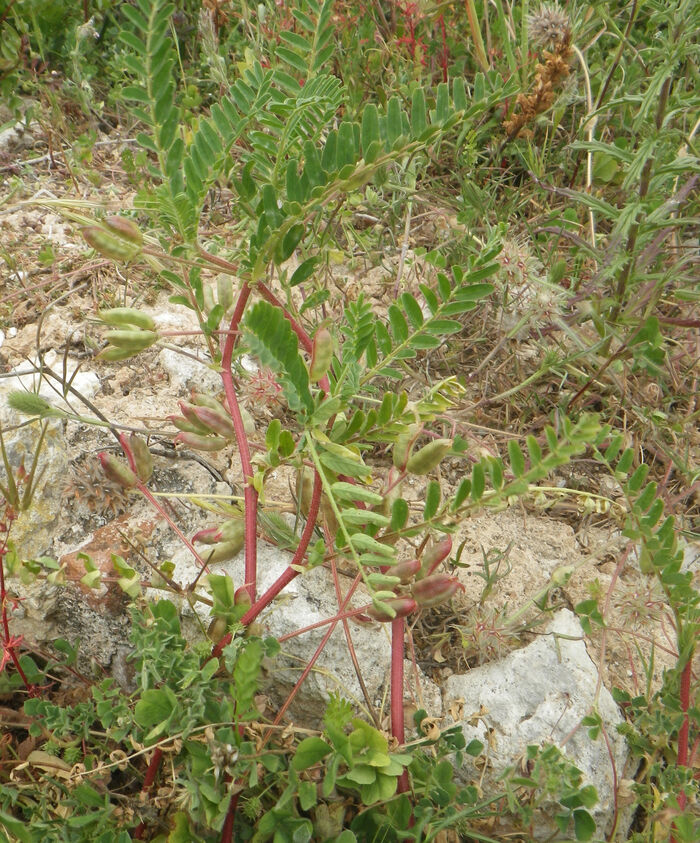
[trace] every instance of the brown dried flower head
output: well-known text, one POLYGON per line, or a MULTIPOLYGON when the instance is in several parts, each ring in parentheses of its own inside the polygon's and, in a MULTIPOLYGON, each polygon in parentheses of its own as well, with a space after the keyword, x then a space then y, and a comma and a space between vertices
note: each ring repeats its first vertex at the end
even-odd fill
POLYGON ((571 20, 567 12, 555 4, 542 3, 538 10, 528 16, 528 31, 531 41, 540 48, 554 49, 559 46, 569 44, 572 37, 572 27, 571 20))

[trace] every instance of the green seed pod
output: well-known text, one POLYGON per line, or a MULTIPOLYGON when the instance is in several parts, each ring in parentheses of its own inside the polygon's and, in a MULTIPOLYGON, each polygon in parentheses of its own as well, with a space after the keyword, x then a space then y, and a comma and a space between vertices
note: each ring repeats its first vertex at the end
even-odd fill
POLYGON ((403 482, 398 479, 400 476, 400 470, 392 466, 389 470, 384 486, 388 491, 383 494, 382 503, 375 507, 374 509, 388 517, 391 516, 393 505, 396 500, 401 497, 403 482))
POLYGON ((131 448, 135 463, 138 476, 141 481, 145 483, 149 480, 153 472, 153 461, 151 453, 146 442, 135 434, 131 434, 129 438, 129 445, 131 448))
POLYGON ((394 445, 392 457, 394 466, 399 469, 404 470, 411 455, 412 448, 423 426, 412 424, 403 432, 398 437, 394 445))
POLYGON ((207 564, 218 563, 228 561, 238 555, 244 546, 244 533, 240 537, 227 541, 223 541, 213 546, 211 551, 202 555, 207 564))
POLYGON ((255 421, 252 415, 244 408, 240 406, 240 411, 244 430, 246 434, 250 435, 254 434, 256 430, 256 426, 255 421))
POLYGON ((642 545, 640 549, 638 560, 640 570, 642 574, 647 575, 654 573, 654 566, 651 553, 646 545, 642 545))
POLYGON ((434 469, 441 461, 448 452, 452 446, 452 439, 437 439, 430 442, 409 458, 406 464, 406 469, 408 473, 419 475, 425 475, 434 469))
POLYGON ((234 597, 234 606, 247 610, 252 604, 250 592, 247 585, 244 585, 235 590, 234 597))
POLYGON ((239 518, 226 520, 220 527, 222 541, 243 541, 245 534, 245 523, 239 518))
POLYGON ((219 274, 216 279, 217 293, 217 299, 219 304, 223 307, 225 312, 229 310, 233 304, 233 280, 231 277, 224 274, 219 274))
POLYGON ((179 416, 174 415, 170 415, 166 417, 179 431, 202 434, 203 432, 201 426, 195 426, 179 416))
POLYGON ((174 444, 182 444, 196 450, 200 450, 210 452, 221 450, 228 444, 228 441, 222 437, 216 436, 209 436, 183 431, 174 438, 174 444))
MULTIPOLYGON (((297 483, 296 487, 297 497, 302 514, 306 517, 308 516, 312 497, 314 478, 314 471, 305 466, 297 475, 297 483)), ((322 524, 327 524, 330 534, 335 536, 338 530, 338 523, 332 507, 327 497, 324 492, 321 498, 317 523, 322 524)))
POLYGON ((305 466, 297 472, 296 493, 301 513, 306 517, 308 517, 312 495, 314 475, 312 470, 305 466))
POLYGON ((114 330, 108 331, 105 335, 105 339, 113 346, 124 349, 128 349, 133 352, 142 351, 154 344, 158 339, 158 334, 152 331, 135 330, 114 330))
POLYGON ((122 239, 138 245, 143 244, 143 236, 137 225, 133 221, 123 217, 117 216, 111 216, 106 218, 104 222, 109 231, 115 234, 122 239))
POLYGON ((112 454, 102 452, 97 455, 105 474, 108 479, 126 488, 133 488, 137 483, 137 477, 131 469, 112 454))
POLYGON ((127 348, 119 348, 112 346, 107 348, 106 348, 97 355, 97 359, 103 360, 107 362, 114 362, 124 360, 137 354, 140 350, 134 350, 127 348))
POLYGON ((312 348, 312 355, 309 370, 309 377, 312 382, 316 382, 322 379, 327 373, 332 362, 333 354, 333 339, 327 328, 320 328, 314 336, 312 348))
POLYGON ((203 434, 207 434, 211 432, 207 426, 196 416, 196 407, 183 401, 179 401, 178 404, 183 415, 186 421, 195 428, 198 433, 203 434))
POLYGON ((216 645, 225 635, 228 629, 228 622, 226 618, 222 616, 215 616, 212 620, 208 628, 207 633, 208 638, 216 645))
POLYGON ((213 288, 207 284, 202 285, 202 293, 204 304, 204 308, 206 312, 210 312, 215 307, 216 303, 213 288))
POLYGON ((102 228, 97 226, 90 226, 82 229, 82 234, 86 242, 99 253, 106 257, 118 261, 127 261, 133 259, 141 252, 141 248, 137 245, 114 235, 102 228))
POLYGON ((380 606, 373 605, 367 609, 367 614, 375 620, 382 622, 388 622, 398 618, 405 617, 418 609, 418 604, 414 599, 407 597, 397 597, 389 600, 381 601, 391 611, 387 611, 380 606))
POLYGON ((104 322, 110 325, 119 325, 132 326, 151 331, 155 330, 155 322, 150 316, 132 308, 120 307, 98 311, 98 317, 104 322))
POLYGON ((222 404, 215 398, 205 393, 201 393, 192 391, 190 399, 191 404, 198 406, 203 406, 218 410, 222 410, 222 404))

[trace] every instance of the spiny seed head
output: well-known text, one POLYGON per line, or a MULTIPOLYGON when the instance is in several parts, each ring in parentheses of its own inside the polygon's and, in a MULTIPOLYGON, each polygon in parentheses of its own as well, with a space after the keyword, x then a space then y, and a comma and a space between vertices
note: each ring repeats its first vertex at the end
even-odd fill
POLYGON ((550 49, 567 44, 571 41, 572 33, 572 25, 571 20, 567 12, 554 3, 542 3, 538 10, 528 16, 528 32, 531 40, 536 46, 550 49))

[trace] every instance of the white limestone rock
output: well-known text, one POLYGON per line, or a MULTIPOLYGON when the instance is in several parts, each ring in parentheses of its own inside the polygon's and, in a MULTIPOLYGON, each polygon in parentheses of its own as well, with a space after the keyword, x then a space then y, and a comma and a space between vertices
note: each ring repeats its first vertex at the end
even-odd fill
MULTIPOLYGON (((518 763, 529 745, 557 744, 583 773, 584 783, 596 786, 599 802, 591 811, 600 834, 606 833, 612 821, 614 809, 613 767, 603 736, 593 741, 580 721, 595 708, 601 716, 611 747, 617 775, 620 779, 627 757, 626 741, 615 729, 623 719, 607 688, 601 687, 597 701, 598 671, 587 653, 579 620, 569 610, 560 610, 534 642, 499 661, 476 668, 467 674, 449 676, 445 688, 445 711, 459 712, 455 721, 462 725, 467 743, 475 738, 488 746, 488 766, 482 786, 487 793, 499 789, 497 781, 505 769, 518 763)), ((543 815, 538 821, 537 836, 542 840, 554 831, 554 824, 543 815)), ((465 767, 457 773, 465 779, 478 780, 481 774, 473 768, 465 767)))

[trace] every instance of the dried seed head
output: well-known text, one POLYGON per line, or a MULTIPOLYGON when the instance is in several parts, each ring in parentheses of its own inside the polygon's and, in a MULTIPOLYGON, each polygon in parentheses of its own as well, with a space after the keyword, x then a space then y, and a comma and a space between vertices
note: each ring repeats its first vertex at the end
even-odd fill
POLYGON ((528 16, 528 31, 531 41, 540 48, 552 49, 562 45, 568 45, 572 37, 572 27, 571 20, 567 12, 562 9, 556 4, 542 3, 538 10, 528 16))

